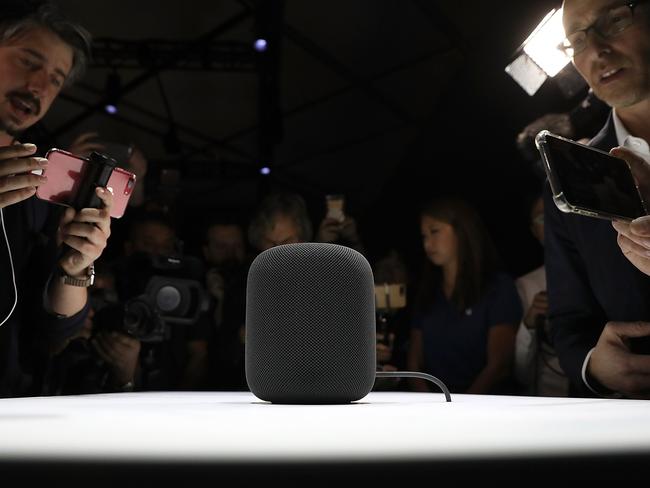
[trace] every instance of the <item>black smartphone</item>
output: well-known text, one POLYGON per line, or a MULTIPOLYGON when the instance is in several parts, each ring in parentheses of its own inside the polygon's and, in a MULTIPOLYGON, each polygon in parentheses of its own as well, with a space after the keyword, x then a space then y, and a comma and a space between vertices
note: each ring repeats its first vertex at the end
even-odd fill
POLYGON ((553 194, 555 204, 561 211, 610 220, 632 220, 647 214, 646 207, 628 163, 624 160, 613 156, 606 152, 551 133, 543 129, 536 137, 535 141, 542 158, 543 163, 553 194))

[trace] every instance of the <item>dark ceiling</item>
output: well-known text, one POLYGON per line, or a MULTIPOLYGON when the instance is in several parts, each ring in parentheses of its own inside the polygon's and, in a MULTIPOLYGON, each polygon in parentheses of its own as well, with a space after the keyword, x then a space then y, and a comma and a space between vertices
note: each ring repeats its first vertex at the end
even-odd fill
POLYGON ((540 260, 540 250, 529 235, 522 205, 537 179, 514 145, 516 135, 526 124, 543 113, 568 109, 575 100, 568 100, 548 82, 531 98, 503 71, 513 52, 556 2, 415 0, 185 0, 94 1, 58 0, 68 14, 85 25, 94 34, 94 61, 84 79, 61 96, 43 122, 44 130, 62 148, 83 131, 98 131, 104 140, 136 143, 152 162, 147 182, 153 189, 162 168, 176 168, 182 172, 180 201, 188 216, 236 208, 251 209, 265 191, 276 188, 300 191, 305 197, 315 220, 321 218, 325 193, 345 193, 349 212, 356 217, 369 249, 378 255, 393 245, 411 255, 419 249, 416 204, 435 194, 450 193, 467 198, 480 209, 512 273, 519 274, 540 260), (102 111, 107 73, 118 72, 123 92, 118 116, 110 117, 102 111), (257 54, 250 48, 258 33, 263 31, 271 43, 265 54, 257 54), (273 168, 269 177, 258 174, 264 164, 273 168), (173 128, 180 144, 173 148, 169 134, 173 128))

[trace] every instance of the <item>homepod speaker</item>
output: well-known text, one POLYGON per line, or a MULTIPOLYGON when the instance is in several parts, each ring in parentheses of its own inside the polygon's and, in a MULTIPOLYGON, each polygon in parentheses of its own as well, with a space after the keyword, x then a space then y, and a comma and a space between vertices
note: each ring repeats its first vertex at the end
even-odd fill
POLYGON ((297 243, 277 246, 260 253, 252 263, 248 273, 246 306, 245 359, 246 380, 252 393, 260 399, 275 403, 318 404, 346 403, 361 399, 369 393, 375 382, 376 370, 375 290, 371 266, 362 254, 348 247, 323 243, 297 243))

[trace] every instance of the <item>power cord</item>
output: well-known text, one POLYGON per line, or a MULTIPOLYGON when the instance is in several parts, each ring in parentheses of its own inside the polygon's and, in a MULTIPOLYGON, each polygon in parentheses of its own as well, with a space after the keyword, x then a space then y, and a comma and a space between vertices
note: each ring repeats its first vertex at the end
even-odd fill
POLYGON ((4 219, 3 209, 0 207, 0 219, 7 248, 12 274, 12 278, 14 290, 14 303, 11 309, 6 317, 0 322, 0 326, 4 325, 6 321, 10 318, 17 304, 18 296, 14 266, 11 251, 10 245, 7 234, 4 219))
POLYGON ((447 402, 451 402, 451 396, 449 390, 443 382, 437 378, 431 375, 424 373, 418 372, 396 371, 378 371, 376 373, 376 377, 392 378, 401 377, 406 377, 423 379, 431 382, 437 385, 443 392, 445 396, 447 402))

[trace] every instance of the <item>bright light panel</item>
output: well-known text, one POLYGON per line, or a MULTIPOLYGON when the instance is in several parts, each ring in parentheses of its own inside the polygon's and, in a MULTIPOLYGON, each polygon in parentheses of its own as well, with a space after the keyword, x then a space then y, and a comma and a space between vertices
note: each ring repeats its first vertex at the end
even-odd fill
POLYGON ((524 43, 524 51, 549 77, 553 77, 569 63, 570 59, 560 50, 556 47, 565 39, 565 34, 562 22, 562 8, 551 10, 524 43))

